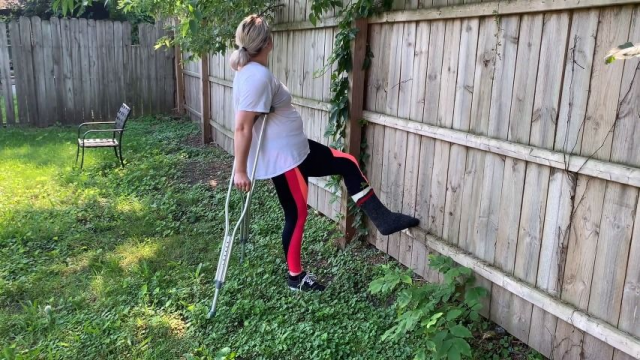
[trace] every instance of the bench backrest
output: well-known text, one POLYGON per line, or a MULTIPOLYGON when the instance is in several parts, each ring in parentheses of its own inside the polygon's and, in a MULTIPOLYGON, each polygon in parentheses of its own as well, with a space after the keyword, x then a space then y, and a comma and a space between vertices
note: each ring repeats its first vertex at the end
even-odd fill
POLYGON ((124 129, 125 126, 131 110, 124 102, 118 111, 115 121, 116 130, 117 129, 124 129))

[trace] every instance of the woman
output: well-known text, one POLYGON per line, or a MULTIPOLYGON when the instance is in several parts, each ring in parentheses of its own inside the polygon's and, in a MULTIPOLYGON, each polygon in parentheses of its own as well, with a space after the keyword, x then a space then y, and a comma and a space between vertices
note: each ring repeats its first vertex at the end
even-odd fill
POLYGON ((257 120, 262 114, 269 113, 265 129, 255 179, 272 179, 285 216, 285 223, 282 235, 282 242, 289 270, 288 286, 293 290, 310 291, 322 291, 325 287, 317 282, 313 275, 302 270, 300 255, 304 226, 307 216, 307 194, 308 178, 335 175, 342 176, 349 194, 358 206, 362 208, 382 234, 387 235, 419 224, 418 219, 390 211, 379 201, 360 170, 356 159, 352 156, 307 139, 304 133, 301 116, 292 105, 290 92, 267 68, 268 55, 274 47, 269 27, 263 18, 252 14, 243 20, 236 30, 236 43, 239 48, 231 56, 230 65, 237 72, 233 84, 233 97, 236 122, 234 140, 236 170, 234 180, 235 187, 243 191, 249 191, 251 183, 246 169, 252 169, 257 149, 257 138, 265 117, 257 120))

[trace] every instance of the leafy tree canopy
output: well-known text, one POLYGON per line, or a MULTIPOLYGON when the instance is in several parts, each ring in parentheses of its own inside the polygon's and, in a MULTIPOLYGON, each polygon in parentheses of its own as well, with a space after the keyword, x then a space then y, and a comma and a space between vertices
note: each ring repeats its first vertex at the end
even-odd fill
MULTIPOLYGON (((261 14, 271 20, 273 12, 278 6, 278 0, 207 0, 203 1, 193 0, 122 0, 117 3, 117 8, 128 14, 146 15, 152 16, 156 19, 172 19, 171 27, 174 31, 173 39, 165 38, 160 40, 160 45, 170 46, 174 44, 180 45, 184 51, 197 55, 208 52, 215 53, 222 52, 232 46, 236 28, 243 18, 250 14, 261 14)), ((54 11, 61 11, 64 15, 80 12, 86 7, 92 5, 93 0, 54 0, 52 6, 54 11)))

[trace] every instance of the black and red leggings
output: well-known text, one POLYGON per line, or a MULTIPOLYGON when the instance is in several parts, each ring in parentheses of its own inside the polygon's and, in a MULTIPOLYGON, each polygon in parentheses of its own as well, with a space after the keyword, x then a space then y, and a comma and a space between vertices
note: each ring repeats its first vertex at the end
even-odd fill
POLYGON ((349 195, 358 203, 362 203, 373 194, 364 175, 362 174, 357 161, 353 156, 328 147, 309 139, 310 153, 299 166, 273 178, 272 179, 281 205, 284 211, 285 219, 285 224, 282 236, 283 246, 289 270, 293 275, 302 272, 300 256, 304 227, 308 213, 307 209, 308 177, 320 177, 334 175, 342 176, 349 195))

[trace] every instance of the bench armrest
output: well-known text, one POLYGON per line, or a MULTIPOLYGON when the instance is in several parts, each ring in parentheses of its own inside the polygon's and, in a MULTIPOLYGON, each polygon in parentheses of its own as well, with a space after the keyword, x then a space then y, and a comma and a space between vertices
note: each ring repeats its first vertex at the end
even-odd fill
POLYGON ((106 122, 87 122, 83 123, 78 126, 78 138, 80 138, 80 131, 82 127, 87 126, 95 125, 108 124, 115 124, 115 121, 108 121, 106 122))
POLYGON ((90 130, 86 131, 82 137, 83 142, 88 134, 93 133, 102 133, 107 132, 114 133, 114 137, 116 132, 121 133, 125 131, 122 129, 103 129, 97 130, 99 129, 92 129, 94 130, 90 130))

